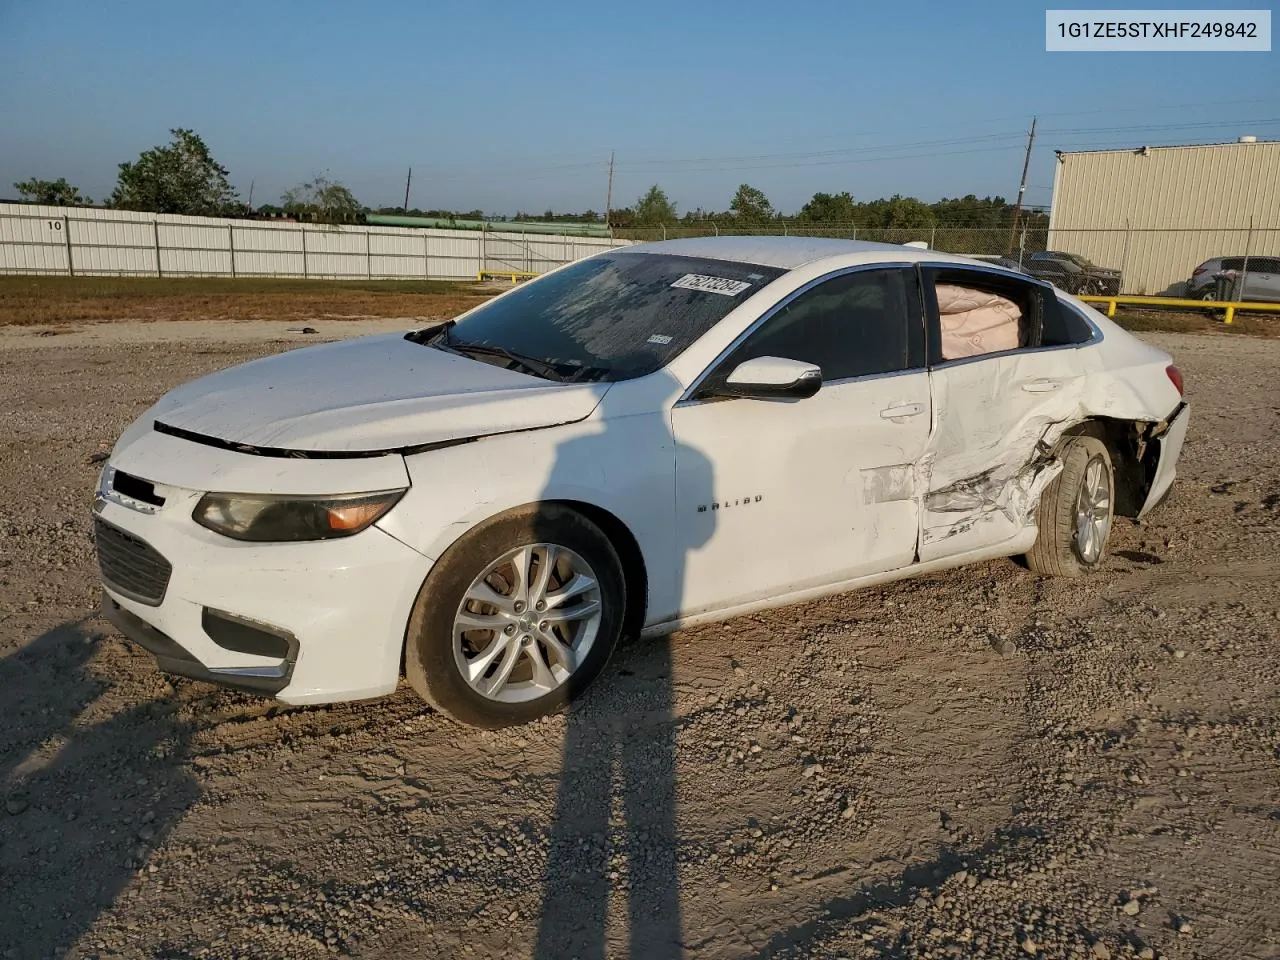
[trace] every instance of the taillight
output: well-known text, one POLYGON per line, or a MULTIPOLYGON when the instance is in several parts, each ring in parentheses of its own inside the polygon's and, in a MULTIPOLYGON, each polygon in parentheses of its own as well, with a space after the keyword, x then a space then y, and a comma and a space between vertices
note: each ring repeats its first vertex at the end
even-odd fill
POLYGON ((1193 272, 1193 276, 1197 276, 1203 273, 1208 272, 1208 268, 1207 264, 1203 264, 1196 267, 1193 272))
POLYGON ((1171 364, 1166 367, 1166 372, 1170 380, 1177 389, 1181 397, 1185 396, 1183 380, 1182 376, 1177 367, 1171 364))

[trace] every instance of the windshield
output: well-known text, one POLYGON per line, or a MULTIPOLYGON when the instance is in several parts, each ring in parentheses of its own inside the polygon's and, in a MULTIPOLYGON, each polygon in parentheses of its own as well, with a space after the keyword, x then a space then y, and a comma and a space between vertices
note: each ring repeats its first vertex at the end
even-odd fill
POLYGON ((780 269, 728 261, 659 254, 618 251, 579 261, 473 310, 432 342, 436 346, 468 354, 486 362, 517 364, 530 373, 551 379, 617 381, 643 376, 662 368, 749 296, 786 272, 780 269))
POLYGON ((1087 269, 1092 269, 1096 265, 1086 258, 1077 254, 1064 254, 1065 257, 1082 268, 1087 269))

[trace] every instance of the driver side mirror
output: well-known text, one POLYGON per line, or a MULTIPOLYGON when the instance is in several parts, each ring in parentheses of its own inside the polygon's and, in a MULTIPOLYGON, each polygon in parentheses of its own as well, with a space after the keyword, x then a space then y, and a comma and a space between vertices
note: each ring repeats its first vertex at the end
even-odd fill
POLYGON ((762 399, 804 399, 815 395, 822 386, 822 373, 820 367, 803 361, 778 357, 766 356, 748 360, 740 364, 723 380, 708 386, 703 392, 703 396, 732 397, 762 399))

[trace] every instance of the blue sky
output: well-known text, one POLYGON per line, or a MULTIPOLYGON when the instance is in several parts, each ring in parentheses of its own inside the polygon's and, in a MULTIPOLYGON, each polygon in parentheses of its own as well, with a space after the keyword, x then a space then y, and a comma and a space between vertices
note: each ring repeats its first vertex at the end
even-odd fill
POLYGON ((816 191, 850 191, 856 197, 1015 194, 1030 117, 1040 115, 1027 202, 1049 203, 1054 149, 1231 140, 1242 134, 1280 138, 1280 53, 1046 53, 1043 5, 1007 0, 980 5, 949 2, 600 2, 480 3, 408 2, 257 2, 0 0, 0 197, 14 196, 13 180, 64 176, 98 199, 111 191, 118 163, 166 140, 171 126, 199 131, 245 198, 252 180, 254 203, 273 201, 289 186, 326 171, 372 206, 402 202, 406 167, 414 167, 411 205, 492 211, 604 209, 608 153, 617 150, 614 206, 630 203, 652 183, 660 183, 682 211, 698 207, 723 209, 741 181, 761 187, 779 209, 792 212, 816 191))

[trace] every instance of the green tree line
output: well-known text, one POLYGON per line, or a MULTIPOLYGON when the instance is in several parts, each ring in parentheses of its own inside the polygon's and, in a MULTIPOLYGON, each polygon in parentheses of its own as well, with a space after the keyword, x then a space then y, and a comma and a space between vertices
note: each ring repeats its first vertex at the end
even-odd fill
MULTIPOLYGON (((831 225, 849 229, 922 230, 954 225, 978 229, 1008 228, 1013 219, 1013 207, 1001 196, 945 198, 932 203, 901 195, 863 201, 846 191, 837 193, 817 192, 796 212, 787 216, 777 210, 761 189, 745 183, 739 185, 723 211, 696 209, 681 214, 662 186, 654 184, 631 204, 608 212, 608 224, 625 235, 627 231, 705 228, 733 230, 777 228, 785 224, 814 227, 831 225)), ((202 138, 191 129, 174 128, 169 142, 143 151, 137 159, 119 164, 116 186, 105 204, 116 209, 191 215, 287 215, 297 219, 331 223, 360 222, 369 213, 398 214, 407 212, 398 207, 371 208, 361 204, 347 186, 322 174, 285 191, 277 204, 265 203, 253 209, 241 200, 225 167, 216 161, 202 138)), ((13 184, 25 201, 54 205, 90 205, 94 202, 64 178, 49 180, 34 178, 13 184)), ((604 221, 605 216, 593 210, 559 213, 549 209, 540 214, 517 211, 513 220, 576 223, 604 221)), ((474 210, 464 212, 413 209, 408 214, 459 220, 503 219, 474 210)), ((1034 229, 1045 226, 1043 213, 1027 212, 1022 221, 1034 229)))
MULTIPOLYGON (((761 190, 748 184, 740 184, 724 211, 697 209, 679 215, 675 205, 661 187, 654 184, 634 204, 611 211, 610 224, 620 229, 667 227, 679 229, 697 224, 713 224, 724 228, 769 227, 784 223, 810 226, 834 224, 860 229, 928 229, 945 226, 960 226, 983 229, 1008 228, 1013 221, 1014 207, 1002 196, 945 198, 931 203, 896 194, 888 198, 860 201, 847 191, 838 193, 817 192, 795 214, 785 215, 776 209, 761 190)), ((1021 219, 1032 227, 1047 225, 1047 216, 1041 212, 1023 210, 1021 219)))

